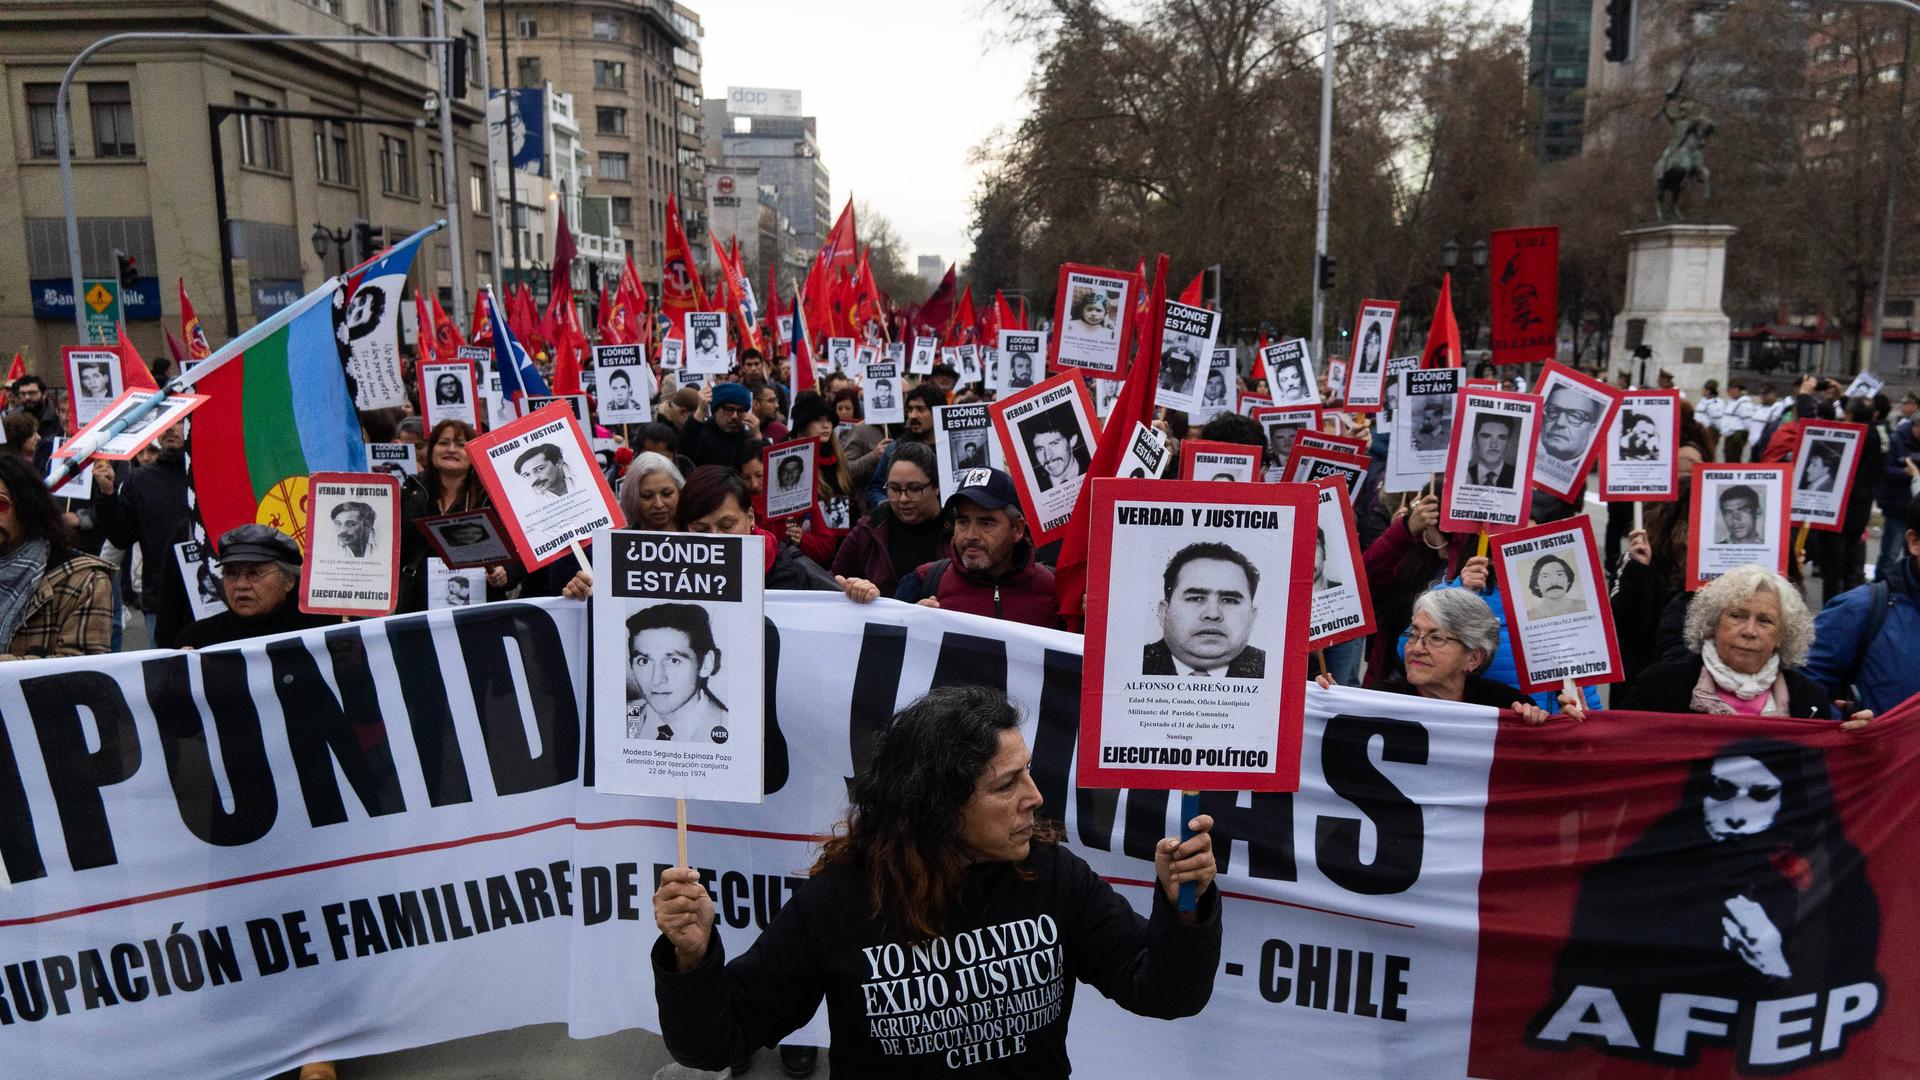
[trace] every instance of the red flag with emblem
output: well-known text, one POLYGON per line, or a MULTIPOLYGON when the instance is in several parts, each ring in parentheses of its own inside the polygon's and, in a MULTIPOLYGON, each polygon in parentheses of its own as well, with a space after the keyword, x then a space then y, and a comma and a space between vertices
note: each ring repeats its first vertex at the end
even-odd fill
POLYGON ((663 263, 661 310, 671 323, 670 336, 684 338, 684 317, 685 312, 708 310, 708 301, 679 214, 675 197, 669 194, 666 219, 666 242, 663 263))
POLYGON ((184 288, 184 278, 178 280, 178 292, 181 310, 181 337, 189 358, 197 360, 210 356, 212 351, 192 304, 184 288))
POLYGON ((971 296, 971 284, 964 288, 942 335, 942 345, 950 347, 976 343, 979 322, 971 296))
POLYGON ((437 293, 430 294, 430 302, 433 313, 436 332, 435 347, 436 355, 445 359, 451 359, 456 356, 458 349, 466 344, 464 337, 455 322, 449 318, 445 310, 441 305, 437 293))
MULTIPOLYGON (((491 345, 492 339, 491 321, 486 312, 487 293, 484 288, 476 291, 474 312, 470 325, 473 329, 472 345, 491 345)), ((511 293, 508 298, 511 309, 511 293)))
POLYGON ((417 288, 412 291, 416 315, 416 363, 428 363, 436 360, 436 341, 438 336, 432 313, 427 304, 424 291, 417 288))

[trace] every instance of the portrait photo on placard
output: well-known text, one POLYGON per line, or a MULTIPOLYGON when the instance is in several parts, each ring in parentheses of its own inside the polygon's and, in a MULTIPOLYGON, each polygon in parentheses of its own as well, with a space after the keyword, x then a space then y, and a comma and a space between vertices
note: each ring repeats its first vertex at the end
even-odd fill
POLYGON ((648 423, 652 420, 653 377, 641 345, 600 345, 593 348, 593 364, 596 374, 597 397, 595 404, 598 422, 607 426, 648 423))
POLYGON ((424 429, 429 433, 441 421, 447 419, 461 420, 478 432, 483 426, 484 395, 479 390, 477 369, 471 361, 465 360, 424 362, 418 366, 418 375, 422 408, 421 413, 424 429))
POLYGON ((914 375, 921 376, 930 374, 935 364, 938 338, 930 336, 917 336, 913 342, 909 360, 909 372, 914 375))
POLYGON ((1668 501, 1678 497, 1677 429, 1680 398, 1677 389, 1626 392, 1602 440, 1600 492, 1603 501, 1668 501))
POLYGON ((1575 500, 1618 405, 1616 393, 1602 383, 1550 361, 1543 370, 1537 389, 1542 399, 1533 471, 1534 485, 1569 502, 1575 500))
POLYGON ((1334 358, 1327 361, 1326 384, 1327 392, 1336 400, 1341 399, 1345 392, 1346 386, 1348 363, 1344 358, 1334 358))
POLYGON ((548 395, 529 395, 522 396, 519 403, 520 416, 529 416, 557 403, 562 404, 572 411, 577 422, 586 430, 591 430, 592 424, 591 408, 588 397, 584 394, 548 395))
POLYGON ((1125 388, 1125 381, 1120 379, 1092 378, 1088 382, 1094 399, 1097 415, 1104 419, 1111 415, 1116 402, 1125 388))
POLYGON ((1393 340, 1393 332, 1399 306, 1396 302, 1365 300, 1356 318, 1352 350, 1346 375, 1345 402, 1349 409, 1357 411, 1374 411, 1380 408, 1384 399, 1385 365, 1393 340))
POLYGON ((872 424, 899 424, 905 421, 904 386, 900 363, 880 360, 867 366, 863 387, 866 422, 872 424))
POLYGON ((1621 673, 1618 645, 1614 633, 1608 589, 1589 517, 1577 516, 1505 534, 1491 550, 1513 641, 1517 670, 1522 688, 1530 693, 1559 687, 1569 678, 1580 686, 1619 680, 1621 673))
POLYGON ((686 366, 685 362, 686 350, 684 341, 677 337, 671 337, 661 341, 660 352, 660 365, 663 371, 684 371, 686 366))
POLYGON ((1237 354, 1235 348, 1213 348, 1207 373, 1202 383, 1201 398, 1189 415, 1190 423, 1203 424, 1217 415, 1234 411, 1237 403, 1237 354))
POLYGON ((310 505, 301 580, 300 609, 305 612, 357 616, 391 614, 397 602, 398 567, 399 479, 390 475, 325 472, 312 475, 309 484, 310 505))
POLYGON ((1337 476, 1315 480, 1317 506, 1308 635, 1310 648, 1318 649, 1372 632, 1373 620, 1370 592, 1364 569, 1356 523, 1346 485, 1337 476))
POLYGON ((978 402, 934 407, 934 444, 942 501, 958 490, 957 477, 966 470, 976 468, 1004 468, 994 434, 988 403, 978 402))
POLYGON ((613 793, 746 802, 761 801, 765 687, 762 547, 757 537, 611 530, 591 552, 597 588, 593 610, 594 714, 601 719, 594 743, 596 788, 613 793))
POLYGON ((69 410, 75 430, 91 422, 111 405, 124 391, 121 358, 115 350, 97 347, 63 346, 63 352, 67 373, 70 399, 69 410))
POLYGON ((1038 545, 1048 542, 1067 525, 1091 460, 1099 428, 1085 384, 1076 372, 1065 372, 1037 386, 989 406, 1009 473, 1021 495, 1029 530, 1038 545))
POLYGON ((101 442, 91 456, 105 460, 132 460, 144 448, 212 398, 207 394, 170 394, 157 390, 130 390, 114 401, 56 449, 52 456, 59 458, 71 457, 94 432, 108 429, 123 416, 145 405, 157 396, 165 394, 165 402, 138 422, 101 442))
POLYGON ((726 374, 730 369, 727 329, 724 312, 685 312, 684 317, 687 342, 686 366, 689 371, 706 374, 726 374))
POLYGON ((392 475, 404 481, 405 477, 419 474, 420 467, 416 445, 405 443, 365 443, 370 472, 392 475))
POLYGON ((1421 358, 1417 354, 1388 358, 1384 378, 1384 396, 1381 416, 1376 422, 1376 428, 1388 432, 1396 430, 1401 378, 1407 372, 1419 369, 1421 358))
POLYGON ((879 362, 879 350, 872 345, 862 344, 855 347, 853 362, 845 372, 857 380, 864 380, 872 366, 879 362))
POLYGON ((1524 395, 1474 390, 1460 393, 1446 471, 1448 480, 1442 487, 1442 528, 1451 531, 1497 531, 1521 527, 1530 513, 1529 486, 1539 399, 1524 395))
POLYGON ((1162 334, 1159 379, 1155 400, 1158 405, 1191 413, 1199 403, 1204 387, 1203 379, 1211 364, 1213 348, 1220 326, 1219 314, 1206 309, 1168 300, 1162 334))
POLYGON ((1295 338, 1279 342, 1267 347, 1261 354, 1268 376, 1268 387, 1275 405, 1319 404, 1320 400, 1309 343, 1304 339, 1295 338))
POLYGON ((777 520, 806 513, 815 502, 815 475, 817 442, 811 438, 803 438, 766 446, 762 452, 765 470, 763 518, 777 520))
POLYGON ((1264 456, 1269 467, 1284 467, 1290 457, 1295 440, 1302 431, 1313 431, 1319 422, 1321 408, 1316 405, 1294 406, 1276 406, 1257 408, 1252 417, 1261 427, 1264 440, 1264 456))
POLYGON ((522 561, 531 569, 538 569, 563 555, 574 542, 586 543, 596 531, 625 524, 617 504, 588 446, 583 429, 565 406, 553 405, 469 442, 468 451, 480 480, 486 486, 522 561))
POLYGON ((477 509, 414 519, 415 526, 424 534, 437 557, 452 568, 488 567, 505 563, 513 559, 512 548, 497 514, 490 506, 477 509))
POLYGON ((1170 786, 1205 788, 1242 779, 1258 790, 1274 788, 1276 777, 1253 781, 1252 774, 1297 770, 1298 739, 1280 736, 1290 697, 1304 692, 1308 591, 1306 577, 1316 511, 1312 489, 1270 485, 1224 486, 1202 482, 1102 480, 1095 483, 1092 510, 1080 783, 1097 788, 1111 783, 1088 769, 1153 772, 1183 778, 1170 786))
POLYGON ((1021 330, 1002 330, 999 334, 997 346, 999 354, 1001 384, 994 388, 1003 393, 1012 393, 1029 388, 1045 378, 1046 368, 1044 356, 1045 338, 1043 334, 1021 330))
POLYGON ((979 346, 972 344, 965 344, 955 349, 958 359, 959 385, 982 385, 984 375, 979 346))
POLYGON ((1168 434, 1135 420, 1129 437, 1127 447, 1116 472, 1117 477, 1131 479, 1154 479, 1166 476, 1171 457, 1168 434))
POLYGON ((1694 467, 1689 523, 1689 585, 1695 588, 1740 565, 1755 564, 1786 572, 1789 465, 1701 465, 1694 467))
POLYGON ((426 559, 425 589, 428 611, 467 607, 487 602, 486 581, 486 570, 481 568, 454 569, 436 556, 428 555, 426 559))
POLYGON ((1867 436, 1867 427, 1861 424, 1824 421, 1808 421, 1802 425, 1793 460, 1790 521, 1825 531, 1837 531, 1844 525, 1849 497, 1856 479, 1854 475, 1861 447, 1867 436))
POLYGON ((1356 494, 1366 475, 1370 461, 1368 455, 1348 452, 1342 449, 1311 445, 1303 438, 1296 441, 1283 473, 1289 483, 1313 483, 1325 478, 1337 478, 1346 488, 1350 497, 1356 494))
POLYGON ((1262 450, 1256 447, 1189 438, 1181 442, 1180 479, 1213 482, 1255 482, 1259 477, 1262 450))
POLYGON ((1071 367, 1106 375, 1117 375, 1121 369, 1130 335, 1128 315, 1139 288, 1138 279, 1128 272, 1065 263, 1060 269, 1054 323, 1058 330, 1054 340, 1056 366, 1071 367))
POLYGON ((204 619, 228 610, 219 560, 212 557, 204 544, 189 540, 171 545, 193 620, 204 619))
POLYGON ((1389 492, 1419 491, 1446 469, 1462 373, 1460 368, 1429 368, 1402 372, 1399 377, 1398 408, 1388 446, 1388 463, 1382 478, 1382 490, 1389 492))

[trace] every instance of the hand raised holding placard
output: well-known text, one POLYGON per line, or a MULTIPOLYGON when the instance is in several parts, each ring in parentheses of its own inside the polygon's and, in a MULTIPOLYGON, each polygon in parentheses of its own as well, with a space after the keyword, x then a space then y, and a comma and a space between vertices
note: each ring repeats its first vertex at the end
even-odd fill
MULTIPOLYGON (((1190 820, 1187 825, 1194 835, 1182 842, 1171 837, 1161 839, 1156 845, 1154 857, 1157 879, 1168 900, 1178 904, 1181 885, 1190 882, 1195 885, 1197 893, 1204 894, 1213 882, 1217 869, 1210 836, 1213 820, 1209 815, 1201 814, 1190 820)), ((1195 922, 1197 917, 1192 911, 1182 911, 1179 917, 1185 922, 1195 922)))
POLYGON ((705 957, 709 947, 715 914, 712 898, 699 883, 699 870, 687 867, 675 867, 663 871, 660 885, 652 899, 656 926, 674 947, 678 972, 687 972, 698 966, 705 957))

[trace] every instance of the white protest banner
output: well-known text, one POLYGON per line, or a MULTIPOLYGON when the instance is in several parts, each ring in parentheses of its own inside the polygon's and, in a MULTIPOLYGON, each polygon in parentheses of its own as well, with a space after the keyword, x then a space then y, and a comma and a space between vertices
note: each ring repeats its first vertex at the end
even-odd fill
POLYGON ((1102 377, 1120 379, 1132 336, 1132 320, 1127 316, 1143 287, 1139 274, 1127 271, 1069 263, 1061 265, 1053 323, 1057 331, 1050 340, 1049 367, 1076 367, 1102 377))
POLYGON ((1492 546, 1496 578, 1500 583, 1520 689, 1530 692, 1558 689, 1570 681, 1577 687, 1617 682, 1624 677, 1605 574, 1593 532, 1592 519, 1583 513, 1572 517, 1505 534, 1492 546))
POLYGON ((762 491, 756 495, 760 517, 770 521, 806 514, 814 506, 816 498, 816 451, 819 443, 810 436, 767 445, 761 451, 765 480, 762 491))
MULTIPOLYGON (((123 1073, 133 1046, 146 1075, 240 1080, 535 1024, 562 1024, 575 1039, 658 1026, 649 950, 657 938, 648 897, 675 855, 672 802, 610 795, 596 788, 587 709, 588 604, 543 598, 388 618, 190 652, 121 654, 0 664, 0 908, 0 1039, 9 1076, 86 1080, 123 1073)), ((1659 1027, 1656 992, 1700 978, 1692 957, 1721 957, 1719 972, 1752 971, 1715 936, 1673 937, 1671 912, 1720 909, 1726 897, 1666 870, 1639 879, 1662 887, 1615 907, 1582 884, 1639 836, 1660 841, 1669 818, 1697 838, 1669 855, 1718 882, 1712 860, 1736 854, 1701 830, 1701 798, 1720 749, 1763 735, 1793 751, 1824 790, 1833 779, 1818 846, 1783 849, 1776 864, 1810 867, 1813 907, 1794 951, 1836 1045, 1817 1072, 1853 1080, 1904 1076, 1920 1035, 1875 1002, 1909 1000, 1920 958, 1906 925, 1840 902, 1919 866, 1914 800, 1884 770, 1915 753, 1914 713, 1877 716, 1873 740, 1798 721, 1652 715, 1522 730, 1487 707, 1306 685, 1297 794, 1202 792, 1201 809, 1215 818, 1224 961, 1206 1010, 1170 1029, 1084 989, 1074 997, 1068 1047, 1077 1076, 1183 1076, 1204 1045, 1207 1069, 1229 1076, 1272 1076, 1279 1045, 1292 1072, 1322 1080, 1510 1080, 1660 1066, 1687 1080, 1722 1080, 1768 1046, 1761 1032, 1706 1033, 1678 1015, 1659 1027), (1583 922, 1574 909, 1620 912, 1645 928, 1617 940, 1633 962, 1610 977, 1556 978, 1583 922), (1636 1018, 1602 1036, 1535 1038, 1559 988, 1587 983, 1603 1008, 1631 1001, 1636 1018)), ((1067 845, 1144 915, 1151 898, 1154 842, 1178 829, 1178 800, 1165 791, 1080 788, 1073 782, 1081 679, 1080 636, 884 600, 865 607, 828 593, 768 594, 764 803, 695 803, 696 854, 730 956, 742 955, 796 893, 886 719, 938 683, 1002 686, 1018 709, 1045 820, 1062 821, 1067 845)), ((898 1018, 962 1047, 971 1024, 929 1006, 898 1018)), ((1073 984, 1062 976, 1019 991, 1057 1002, 1073 984)), ((827 1046, 823 1015, 783 1041, 827 1046)), ((1017 996, 993 992, 983 1007, 1026 1018, 1017 996)), ((822 963, 861 971, 862 956, 830 953, 822 963)), ((1737 1007, 1752 1015, 1771 995, 1759 985, 1737 1007)), ((1906 892, 1883 886, 1877 902, 1894 913, 1906 892)))
POLYGON ((930 374, 935 364, 937 343, 938 339, 931 336, 919 336, 914 339, 908 370, 912 374, 922 376, 930 374))
POLYGON ((899 363, 888 361, 877 361, 867 365, 862 393, 865 405, 865 422, 872 424, 896 424, 904 422, 905 416, 904 390, 899 363))
POLYGON ((1258 447, 1192 438, 1182 440, 1178 480, 1251 483, 1259 478, 1262 449, 1258 447))
POLYGON ((1493 533, 1522 527, 1529 516, 1529 482, 1535 445, 1534 433, 1540 398, 1491 390, 1468 389, 1460 393, 1447 461, 1448 482, 1441 487, 1441 527, 1444 531, 1493 533))
POLYGON ((69 428, 78 431, 86 426, 124 395, 122 359, 116 349, 69 345, 61 347, 67 380, 69 428))
POLYGON ((590 401, 586 394, 524 395, 519 402, 520 416, 529 416, 551 405, 562 404, 570 410, 583 430, 591 431, 593 426, 590 401))
POLYGON ((1857 464, 1868 433, 1865 424, 1825 421, 1806 421, 1801 426, 1793 463, 1790 509, 1790 520, 1813 529, 1836 532, 1843 531, 1849 497, 1856 480, 1857 464))
POLYGON ((452 569, 484 568, 507 563, 513 556, 504 528, 495 510, 488 505, 476 509, 414 519, 415 526, 428 540, 438 558, 452 569))
POLYGON ((1849 400, 1856 397, 1872 398, 1883 392, 1885 385, 1884 380, 1871 372, 1864 371, 1857 374, 1844 391, 1843 398, 1849 400))
POLYGON ((1784 576, 1788 567, 1787 518, 1789 471, 1795 466, 1781 464, 1723 465, 1701 463, 1694 468, 1689 509, 1687 587, 1690 592, 1739 565, 1754 564, 1773 568, 1784 576))
POLYGON ((345 311, 337 317, 337 335, 348 350, 347 371, 354 381, 356 408, 363 410, 403 406, 408 402, 400 349, 401 293, 419 244, 407 244, 388 250, 358 273, 345 296, 345 311))
POLYGON ((1081 683, 1078 782, 1081 787, 1289 791, 1299 784, 1301 694, 1304 682, 1315 491, 1301 485, 1220 485, 1191 481, 1148 481, 1102 478, 1093 485, 1090 528, 1085 675, 1081 683))
POLYGON ((1344 390, 1344 403, 1351 412, 1379 412, 1384 400, 1385 362, 1393 341, 1393 332, 1399 308, 1398 302, 1368 299, 1363 301, 1356 319, 1352 349, 1344 390))
POLYGON ((1117 469, 1116 475, 1121 478, 1142 479, 1163 479, 1169 456, 1169 438, 1166 433, 1135 420, 1129 437, 1127 449, 1117 469))
POLYGON ((310 506, 302 542, 305 552, 300 574, 299 607, 303 612, 348 616, 377 616, 392 613, 398 602, 399 550, 399 478, 389 474, 322 472, 309 476, 308 491, 310 506))
POLYGON ((1603 501, 1671 501, 1678 498, 1678 440, 1679 390, 1626 391, 1603 440, 1600 470, 1600 496, 1603 501))
POLYGON ((1374 632, 1374 619, 1371 596, 1348 486, 1341 477, 1331 476, 1315 480, 1317 510, 1313 568, 1308 626, 1308 647, 1317 650, 1374 632))
POLYGON ((993 434, 993 426, 988 403, 979 402, 934 406, 934 446, 942 503, 959 489, 958 477, 970 468, 1005 468, 998 443, 993 434))
POLYGON ((1387 463, 1382 479, 1383 492, 1420 491, 1433 482, 1435 475, 1446 469, 1463 369, 1444 367, 1405 371, 1400 376, 1399 409, 1389 447, 1387 463))
POLYGON ((1210 310, 1169 300, 1165 305, 1158 385, 1154 402, 1159 406, 1191 413, 1199 403, 1203 388, 1201 380, 1210 366, 1213 347, 1220 328, 1220 315, 1210 310))
POLYGON ((425 562, 425 583, 427 610, 432 611, 466 607, 487 602, 486 570, 479 568, 454 569, 437 557, 428 555, 425 562))
POLYGON ((189 540, 171 546, 185 591, 192 619, 197 621, 228 610, 218 560, 212 557, 206 545, 189 540))
POLYGON ((1620 395, 1606 384, 1550 360, 1543 366, 1538 388, 1542 403, 1537 448, 1533 468, 1533 486, 1571 503, 1578 499, 1595 454, 1601 449, 1601 435, 1609 429, 1620 404, 1620 395))
POLYGON ((1268 375, 1268 384, 1275 405, 1318 405, 1320 401, 1309 342, 1296 337, 1270 345, 1260 353, 1268 375))
POLYGON ((89 457, 106 460, 131 460, 169 428, 183 419, 210 399, 210 395, 190 394, 170 394, 157 390, 130 390, 123 394, 55 450, 55 457, 69 458, 94 431, 104 429, 132 410, 164 395, 166 399, 160 407, 135 425, 101 443, 89 457))
POLYGON ((595 787, 610 793, 759 803, 763 791, 764 707, 763 552, 759 537, 615 530, 603 534, 593 550, 594 579, 605 583, 594 603, 595 787))
POLYGON ((686 370, 692 373, 710 375, 726 374, 733 367, 729 358, 728 334, 724 312, 685 312, 686 337, 689 344, 686 356, 686 370))
POLYGON ((470 441, 467 451, 525 567, 535 571, 561 557, 572 545, 586 543, 596 531, 624 526, 622 513, 586 442, 585 434, 570 410, 558 403, 470 441))
MULTIPOLYGON (((482 396, 477 389, 475 364, 469 359, 427 361, 420 364, 418 370, 422 423, 429 434, 442 420, 451 419, 466 423, 476 432, 482 429, 482 396)), ((478 349, 485 360, 488 350, 478 349)))
POLYGON ((366 443, 366 448, 369 472, 388 474, 400 479, 420 473, 416 445, 405 443, 366 443))
POLYGON ((1085 381, 1071 370, 1009 398, 993 402, 988 406, 1009 474, 1019 492, 1028 532, 1036 546, 1048 543, 1063 532, 1071 516, 1100 431, 1085 381))
POLYGON ((1192 424, 1202 424, 1219 414, 1237 411, 1237 353, 1233 347, 1211 349, 1211 357, 1200 399, 1188 417, 1192 424))
POLYGON ((1045 336, 1037 332, 1004 329, 999 332, 997 350, 1000 358, 999 371, 999 383, 991 388, 1002 394, 1010 394, 1030 387, 1046 378, 1046 363, 1044 358, 1045 336))
POLYGON ((596 410, 599 423, 608 426, 648 423, 652 420, 653 377, 642 346, 635 344, 622 345, 598 345, 593 347, 593 366, 596 372, 596 410))

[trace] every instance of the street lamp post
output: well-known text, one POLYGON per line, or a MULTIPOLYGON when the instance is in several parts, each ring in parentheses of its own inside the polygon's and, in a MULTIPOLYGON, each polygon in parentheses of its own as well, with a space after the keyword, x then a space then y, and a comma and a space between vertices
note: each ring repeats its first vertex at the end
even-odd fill
POLYGON ((350 230, 329 230, 324 225, 316 223, 310 241, 315 254, 324 264, 329 248, 335 253, 336 276, 345 274, 346 270, 348 244, 352 237, 350 230))

